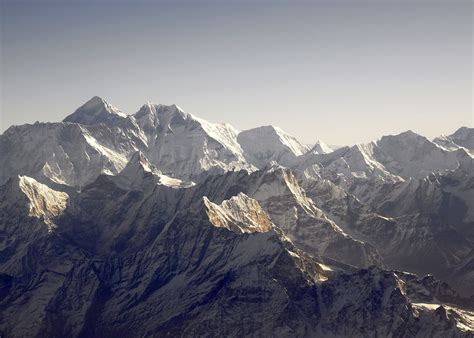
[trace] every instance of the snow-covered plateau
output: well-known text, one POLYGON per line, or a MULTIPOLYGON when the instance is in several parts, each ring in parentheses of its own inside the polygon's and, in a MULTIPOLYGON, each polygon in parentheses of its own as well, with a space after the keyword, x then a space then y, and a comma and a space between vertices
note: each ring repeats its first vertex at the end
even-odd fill
POLYGON ((0 136, 0 337, 119 337, 177 336, 378 337, 474 337, 474 129, 463 127, 453 133, 430 140, 411 131, 385 136, 368 143, 334 149, 317 140, 309 147, 276 126, 264 126, 240 132, 230 125, 209 122, 183 111, 179 106, 145 103, 135 114, 126 114, 100 97, 94 97, 60 122, 12 126, 0 136))

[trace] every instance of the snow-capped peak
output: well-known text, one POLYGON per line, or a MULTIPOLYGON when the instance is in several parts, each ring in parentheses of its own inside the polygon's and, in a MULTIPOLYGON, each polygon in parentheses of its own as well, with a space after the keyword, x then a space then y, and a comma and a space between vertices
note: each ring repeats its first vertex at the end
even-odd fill
POLYGON ((469 128, 464 126, 462 127, 461 127, 452 134, 451 137, 460 139, 465 138, 463 139, 469 138, 473 138, 474 136, 474 128, 469 128))
POLYGON ((126 115, 122 113, 119 109, 115 107, 102 98, 97 96, 95 96, 80 107, 73 113, 65 118, 63 121, 65 122, 78 123, 85 125, 93 125, 103 123, 107 124, 111 122, 113 123, 126 118, 126 115))
POLYGON ((142 190, 146 188, 156 186, 159 182, 159 176, 161 173, 152 166, 141 152, 139 151, 134 153, 125 167, 118 175, 110 177, 120 187, 127 190, 142 190))
POLYGON ((298 156, 303 154, 308 151, 308 147, 302 144, 294 137, 290 135, 277 126, 267 125, 243 131, 239 134, 239 138, 243 139, 252 135, 258 136, 276 141, 277 141, 282 145, 288 148, 294 155, 298 156))
POLYGON ((253 168, 245 162, 241 147, 237 141, 237 131, 227 124, 220 124, 212 123, 185 112, 175 104, 167 105, 146 103, 133 117, 145 134, 149 148, 147 154, 152 163, 158 164, 159 168, 169 175, 185 178, 193 178, 200 175, 202 171, 210 170, 225 171, 237 169, 253 168))
POLYGON ((461 128, 451 135, 450 134, 450 139, 451 139, 457 144, 463 147, 469 149, 473 154, 474 152, 474 128, 462 127, 461 128))
POLYGON ((135 115, 136 116, 140 116, 148 114, 152 114, 156 115, 156 110, 159 105, 154 103, 150 101, 147 101, 146 103, 141 106, 141 107, 135 115))
POLYGON ((309 147, 300 143, 296 138, 288 134, 278 127, 269 125, 251 129, 240 132, 237 139, 245 154, 248 161, 260 168, 272 161, 276 161, 283 165, 291 165, 295 158, 307 152, 309 147))
POLYGON ((162 119, 168 117, 173 117, 177 115, 182 118, 185 119, 189 117, 194 117, 190 114, 185 112, 179 107, 175 104, 168 105, 160 104, 156 104, 149 101, 145 103, 135 115, 136 118, 138 119, 144 115, 151 114, 155 115, 157 117, 162 119))
POLYGON ((334 150, 327 145, 321 141, 319 140, 317 140, 315 144, 312 146, 311 151, 312 153, 317 154, 323 154, 330 153, 334 150))
POLYGON ((450 151, 454 151, 459 149, 462 148, 462 147, 454 142, 450 137, 451 136, 445 135, 444 134, 434 138, 432 142, 443 149, 450 151))
POLYGON ((139 151, 138 151, 134 153, 125 167, 121 172, 120 175, 125 175, 129 176, 132 175, 132 176, 138 172, 136 171, 150 172, 154 172, 158 173, 158 171, 151 165, 146 157, 139 151))
POLYGON ((157 185, 162 185, 174 188, 183 188, 193 186, 194 182, 187 182, 165 175, 150 163, 146 157, 139 151, 135 152, 123 170, 117 175, 111 177, 111 180, 115 182, 119 187, 129 190, 146 190, 157 185))
POLYGON ((170 105, 156 104, 149 101, 142 106, 133 116, 140 127, 148 135, 156 133, 158 127, 172 131, 171 124, 184 124, 188 121, 193 120, 198 120, 193 115, 185 112, 175 104, 170 105))
POLYGON ((413 142, 424 143, 430 142, 427 138, 414 132, 411 130, 407 130, 407 131, 400 133, 396 135, 390 135, 384 136, 376 143, 384 143, 385 139, 387 142, 408 143, 413 144, 413 142))
POLYGON ((434 143, 446 150, 454 151, 462 149, 472 156, 474 156, 474 128, 462 127, 455 132, 451 135, 441 135, 432 140, 434 143))

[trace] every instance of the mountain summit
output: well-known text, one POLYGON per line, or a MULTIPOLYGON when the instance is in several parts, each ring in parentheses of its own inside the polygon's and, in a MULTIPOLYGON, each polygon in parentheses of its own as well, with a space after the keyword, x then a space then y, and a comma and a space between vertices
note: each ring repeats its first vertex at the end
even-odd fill
POLYGON ((296 138, 288 134, 278 127, 270 126, 264 126, 243 131, 238 134, 237 140, 244 151, 247 160, 259 168, 263 168, 268 164, 273 161, 286 165, 291 165, 294 160, 308 151, 309 147, 300 143, 296 138))
POLYGON ((66 117, 63 121, 73 123, 79 123, 85 125, 93 125, 102 123, 106 124, 115 123, 121 120, 126 118, 126 115, 122 113, 119 109, 113 106, 106 101, 100 97, 96 96, 92 98, 70 115, 66 117))

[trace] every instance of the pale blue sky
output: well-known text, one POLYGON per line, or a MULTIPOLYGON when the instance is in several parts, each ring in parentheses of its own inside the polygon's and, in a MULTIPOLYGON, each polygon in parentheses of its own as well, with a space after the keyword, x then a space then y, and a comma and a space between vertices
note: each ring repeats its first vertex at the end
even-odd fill
POLYGON ((176 103, 186 111, 213 122, 228 122, 240 130, 270 124, 277 125, 307 143, 320 139, 330 144, 351 144, 410 129, 430 137, 443 133, 450 133, 462 125, 473 126, 472 97, 472 1, 329 1, 325 2, 265 1, 140 1, 15 1, 1 0, 1 107, 0 133, 12 124, 40 121, 59 121, 95 94, 101 96, 127 113, 133 113, 146 101, 169 104, 176 103))

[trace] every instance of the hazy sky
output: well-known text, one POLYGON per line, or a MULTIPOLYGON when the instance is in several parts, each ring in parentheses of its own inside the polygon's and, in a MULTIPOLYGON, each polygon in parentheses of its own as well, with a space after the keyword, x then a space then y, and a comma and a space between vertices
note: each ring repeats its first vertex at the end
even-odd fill
POLYGON ((228 122, 240 130, 273 123, 307 143, 320 139, 330 144, 351 144, 410 129, 429 137, 452 132, 462 125, 473 126, 472 83, 473 10, 471 1, 329 1, 325 2, 265 1, 143 1, 139 3, 130 1, 1 1, 1 108, 0 133, 12 124, 32 123, 36 121, 59 121, 95 94, 101 96, 127 113, 133 113, 146 101, 168 104, 176 103, 186 111, 213 122, 228 122))

